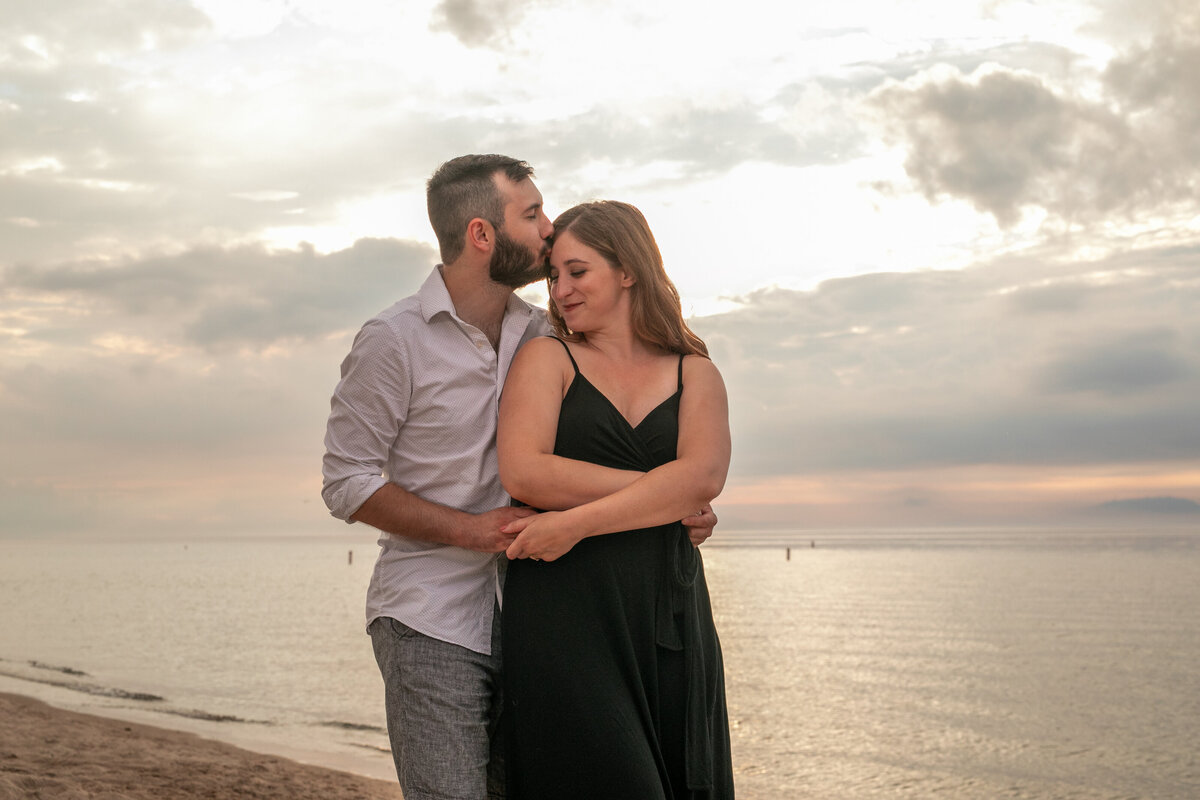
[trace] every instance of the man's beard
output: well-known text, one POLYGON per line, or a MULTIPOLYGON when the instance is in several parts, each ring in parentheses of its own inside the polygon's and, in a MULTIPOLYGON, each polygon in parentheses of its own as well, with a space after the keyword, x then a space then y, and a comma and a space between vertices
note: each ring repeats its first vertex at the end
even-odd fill
POLYGON ((547 249, 544 245, 538 253, 522 245, 502 231, 496 230, 495 246, 489 268, 489 278, 494 282, 513 289, 521 288, 545 277, 547 273, 545 258, 547 249))

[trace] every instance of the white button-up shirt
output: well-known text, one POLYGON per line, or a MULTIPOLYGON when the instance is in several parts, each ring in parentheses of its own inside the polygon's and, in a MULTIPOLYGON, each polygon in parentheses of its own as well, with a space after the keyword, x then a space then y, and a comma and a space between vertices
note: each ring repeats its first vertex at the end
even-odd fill
MULTIPOLYGON (((497 353, 483 332, 458 318, 438 267, 416 294, 398 302, 363 325, 341 367, 341 379, 332 397, 325 443, 323 498, 335 517, 346 520, 388 480, 421 498, 470 513, 479 513, 508 504, 510 499, 499 481, 496 442, 498 404, 505 377, 516 351, 525 341, 551 331, 543 313, 514 295, 508 300, 497 353)), ((381 532, 378 542, 381 548, 367 594, 367 623, 381 616, 391 617, 428 636, 490 654, 491 622, 500 581, 498 561, 504 554, 483 553, 381 532)))

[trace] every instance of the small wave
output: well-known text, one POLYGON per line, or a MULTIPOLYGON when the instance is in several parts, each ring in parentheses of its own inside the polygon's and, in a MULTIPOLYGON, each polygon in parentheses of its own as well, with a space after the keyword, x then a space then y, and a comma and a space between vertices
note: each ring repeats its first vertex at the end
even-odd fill
POLYGON ((30 666, 40 669, 59 672, 68 675, 80 677, 88 677, 86 672, 71 667, 50 665, 34 660, 28 662, 30 666))
POLYGON ((260 725, 273 725, 274 723, 267 721, 242 718, 235 715, 216 714, 196 709, 187 710, 187 709, 159 708, 154 710, 160 713, 167 714, 204 721, 219 722, 229 722, 260 725))
POLYGON ((139 692, 132 692, 118 688, 86 684, 68 687, 91 694, 106 697, 144 702, 164 702, 165 698, 154 694, 139 692))
MULTIPOLYGON (((31 682, 65 689, 95 696, 143 702, 162 702, 165 698, 152 694, 140 692, 133 692, 114 687, 109 687, 91 683, 58 679, 16 671, 10 669, 0 668, 0 675, 31 682)), ((62 672, 63 669, 43 666, 36 662, 30 661, 30 665, 40 669, 51 669, 62 672)), ((65 674, 72 675, 76 672, 70 672, 65 674)))
POLYGON ((365 731, 381 733, 386 733, 386 729, 379 726, 373 725, 339 721, 325 721, 317 724, 323 727, 327 727, 355 731, 365 731))
MULTIPOLYGON (((37 684, 59 688, 98 697, 152 704, 166 703, 166 698, 151 693, 130 691, 116 687, 104 686, 94 683, 57 678, 30 671, 22 665, 0 658, 0 675, 37 684)), ((146 708, 155 712, 204 721, 240 723, 262 725, 273 725, 268 721, 242 718, 235 715, 218 714, 197 709, 179 709, 167 705, 146 708)), ((69 667, 55 666, 32 660, 27 662, 28 666, 36 670, 55 672, 74 677, 88 675, 82 671, 69 667)))

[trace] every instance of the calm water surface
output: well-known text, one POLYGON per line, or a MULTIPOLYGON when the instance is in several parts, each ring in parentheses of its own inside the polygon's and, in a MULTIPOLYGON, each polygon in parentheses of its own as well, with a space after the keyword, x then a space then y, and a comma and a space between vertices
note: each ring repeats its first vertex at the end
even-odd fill
MULTIPOLYGON (((706 547, 706 567, 725 654, 739 797, 750 800, 782 798, 1140 798, 1169 800, 1200 797, 1200 612, 1200 533, 1160 536, 976 534, 824 537, 814 549, 796 535, 761 547, 706 547)), ((363 628, 363 599, 375 547, 333 539, 130 543, 2 542, 0 552, 0 690, 25 692, 66 707, 139 719, 383 778, 390 776, 378 677, 363 628)))
POLYGON ((1200 560, 1195 541, 1185 537, 1146 548, 1107 538, 1053 546, 1029 540, 979 546, 972 544, 794 549, 789 562, 778 549, 714 554, 705 561, 719 613, 733 713, 740 796, 836 798, 1200 798, 1196 742, 1200 737, 1200 560))

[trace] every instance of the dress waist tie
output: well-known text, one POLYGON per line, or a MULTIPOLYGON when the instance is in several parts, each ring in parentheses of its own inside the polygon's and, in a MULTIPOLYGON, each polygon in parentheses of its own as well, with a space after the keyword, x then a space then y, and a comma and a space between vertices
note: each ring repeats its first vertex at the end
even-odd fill
POLYGON ((708 687, 711 679, 706 670, 695 590, 695 582, 699 571, 700 557, 683 526, 677 523, 664 539, 669 550, 667 562, 670 573, 658 595, 656 603, 657 645, 676 651, 683 650, 686 686, 685 735, 684 747, 685 775, 688 788, 692 790, 710 790, 713 784, 713 740, 710 720, 708 687))

